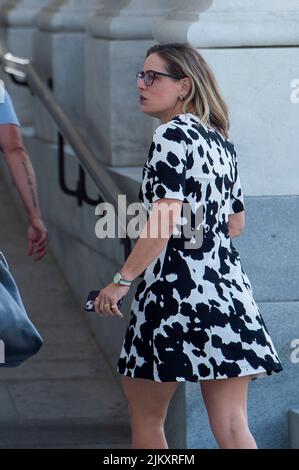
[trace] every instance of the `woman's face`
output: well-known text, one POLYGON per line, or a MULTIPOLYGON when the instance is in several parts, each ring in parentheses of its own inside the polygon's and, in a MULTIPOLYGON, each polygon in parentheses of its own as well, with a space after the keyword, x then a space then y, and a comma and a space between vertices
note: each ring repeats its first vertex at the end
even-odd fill
MULTIPOLYGON (((156 75, 154 82, 148 86, 145 84, 143 79, 139 80, 138 87, 140 98, 140 105, 143 112, 151 116, 158 118, 163 122, 167 122, 174 116, 183 112, 183 102, 179 100, 179 96, 181 95, 185 96, 186 94, 183 88, 183 80, 174 79, 166 76, 156 75)), ((146 59, 144 63, 143 71, 153 70, 159 72, 167 73, 165 62, 160 57, 157 53, 151 53, 146 59)))

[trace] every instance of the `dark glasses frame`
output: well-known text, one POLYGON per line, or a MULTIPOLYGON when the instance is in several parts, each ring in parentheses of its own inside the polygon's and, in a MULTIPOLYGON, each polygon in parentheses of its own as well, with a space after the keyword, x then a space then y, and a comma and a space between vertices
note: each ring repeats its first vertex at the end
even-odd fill
POLYGON ((146 72, 142 71, 136 73, 136 80, 138 85, 139 81, 143 79, 146 86, 148 86, 152 85, 157 75, 170 77, 176 79, 180 79, 184 78, 183 76, 175 75, 157 71, 153 70, 147 70, 146 72))

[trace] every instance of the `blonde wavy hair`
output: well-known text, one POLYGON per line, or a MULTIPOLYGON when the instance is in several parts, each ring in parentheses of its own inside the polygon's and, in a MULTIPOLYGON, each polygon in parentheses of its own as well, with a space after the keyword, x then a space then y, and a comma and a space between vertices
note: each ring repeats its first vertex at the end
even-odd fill
POLYGON ((188 112, 193 108, 202 122, 215 129, 228 138, 228 133, 230 125, 228 112, 228 108, 222 96, 213 72, 207 63, 199 52, 188 44, 182 43, 169 43, 152 46, 146 53, 146 58, 153 53, 157 53, 162 60, 166 63, 166 69, 168 73, 190 78, 192 86, 189 94, 185 101, 183 108, 184 113, 188 112))

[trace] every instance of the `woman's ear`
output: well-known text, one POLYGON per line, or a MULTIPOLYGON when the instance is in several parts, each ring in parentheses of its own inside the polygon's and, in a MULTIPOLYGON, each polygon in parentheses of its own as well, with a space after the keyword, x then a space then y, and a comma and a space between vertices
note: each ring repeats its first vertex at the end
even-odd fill
POLYGON ((185 78, 181 79, 181 88, 182 94, 186 97, 188 96, 191 90, 192 86, 191 81, 189 77, 183 77, 185 78))

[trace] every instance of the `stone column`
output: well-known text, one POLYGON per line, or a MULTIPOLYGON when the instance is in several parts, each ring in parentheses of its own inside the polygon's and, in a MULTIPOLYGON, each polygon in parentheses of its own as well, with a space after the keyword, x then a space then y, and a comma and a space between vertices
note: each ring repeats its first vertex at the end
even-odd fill
POLYGON ((181 2, 171 0, 163 1, 157 0, 109 1, 105 0, 99 14, 88 21, 87 30, 89 34, 86 46, 86 75, 85 88, 87 123, 89 131, 90 142, 99 159, 113 166, 130 166, 143 165, 152 133, 153 124, 151 119, 140 111, 136 89, 135 76, 136 72, 142 68, 146 51, 154 42, 152 36, 152 29, 155 21, 177 6, 181 2))
MULTIPOLYGON (((2 37, 6 43, 8 48, 13 54, 32 59, 33 55, 33 39, 35 27, 34 21, 37 14, 50 0, 22 0, 20 1, 12 0, 10 1, 2 1, 0 13, 0 25, 2 32, 2 37)), ((13 84, 6 76, 6 84, 8 91, 12 94, 19 118, 22 124, 31 124, 33 120, 32 109, 33 111, 33 100, 29 91, 24 88, 13 84)))
MULTIPOLYGON (((95 13, 102 2, 94 0, 88 0, 84 2, 80 0, 53 0, 40 12, 36 20, 38 31, 35 36, 34 53, 34 62, 45 83, 52 89, 53 93, 59 104, 73 123, 81 132, 84 121, 84 66, 85 26, 88 17, 95 13)), ((36 128, 38 136, 45 139, 56 141, 57 132, 52 120, 42 106, 37 103, 36 112, 36 128)))
POLYGON ((0 0, 0 36, 2 40, 6 40, 7 38, 7 16, 8 12, 16 6, 17 0, 0 0))
MULTIPOLYGON (((6 27, 5 14, 7 10, 7 9, 9 2, 11 6, 13 9, 14 1, 15 0, 0 0, 0 36, 1 40, 6 41, 6 27)), ((1 78, 3 77, 2 70, 1 68, 0 72, 1 78)))

